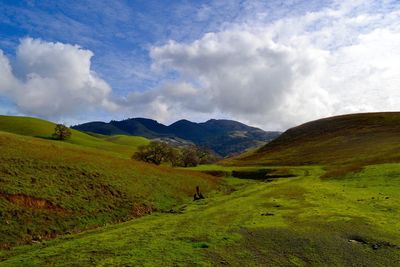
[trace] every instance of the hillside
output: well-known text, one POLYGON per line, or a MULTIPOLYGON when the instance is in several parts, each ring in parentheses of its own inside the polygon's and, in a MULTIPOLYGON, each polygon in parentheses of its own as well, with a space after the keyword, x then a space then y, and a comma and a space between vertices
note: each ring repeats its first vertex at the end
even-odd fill
POLYGON ((252 153, 240 156, 234 159, 225 161, 226 164, 249 165, 257 164, 278 165, 317 165, 322 164, 326 165, 337 164, 368 164, 392 162, 396 162, 400 161, 400 112, 390 112, 388 113, 372 113, 354 114, 332 117, 309 122, 299 126, 289 129, 276 139, 252 153))
MULTIPOLYGON (((117 135, 111 137, 107 135, 91 135, 72 129, 72 137, 64 142, 81 146, 109 151, 124 157, 130 158, 139 145, 143 145, 150 142, 146 137, 117 135)), ((4 116, 0 115, 0 131, 1 131, 44 139, 50 139, 54 131, 55 124, 51 122, 37 118, 13 116, 4 116)))
POLYGON ((144 137, 134 138, 128 136, 96 137, 75 131, 68 142, 48 139, 55 126, 49 122, 32 118, 0 116, 0 247, 6 247, 21 243, 35 242, 62 234, 76 232, 114 222, 118 222, 142 216, 153 211, 169 211, 175 207, 190 200, 196 186, 200 185, 203 191, 207 192, 217 187, 218 179, 202 174, 183 170, 176 170, 166 167, 159 167, 131 160, 129 156, 137 143, 149 142, 144 137))
POLYGON ((96 133, 105 135, 124 134, 139 136, 143 136, 149 138, 177 138, 186 140, 200 146, 204 146, 210 148, 220 155, 225 156, 237 154, 243 152, 248 149, 269 141, 277 137, 281 133, 277 132, 266 132, 258 128, 248 126, 239 122, 228 120, 217 120, 213 119, 202 123, 196 123, 186 120, 180 120, 168 126, 161 124, 154 120, 142 118, 134 118, 121 121, 112 121, 108 123, 100 122, 91 122, 71 127, 80 131, 96 133))
MULTIPOLYGON (((146 265, 151 266, 216 266, 220 265, 249 266, 399 266, 400 248, 398 209, 399 205, 400 163, 372 165, 371 156, 386 161, 396 161, 396 154, 400 151, 393 140, 398 133, 398 113, 358 114, 325 119, 287 130, 282 139, 271 142, 274 147, 289 150, 289 142, 299 150, 300 146, 311 147, 321 141, 324 146, 336 144, 335 149, 342 149, 345 144, 356 150, 346 156, 358 154, 357 163, 364 157, 363 167, 356 172, 333 173, 324 166, 295 166, 268 167, 263 164, 256 166, 237 166, 203 165, 189 169, 176 169, 155 166, 131 160, 117 151, 85 146, 88 140, 131 147, 131 136, 118 135, 82 134, 81 139, 64 142, 48 139, 43 130, 49 122, 32 120, 42 127, 29 125, 29 129, 36 135, 45 135, 39 138, 33 137, 26 130, 24 135, 0 131, 0 266, 85 266, 89 265, 112 266, 146 265), (359 146, 367 144, 367 136, 378 140, 381 147, 371 146, 376 153, 361 151, 359 146), (199 201, 192 201, 194 189, 198 184, 207 198, 199 201), (333 141, 352 139, 339 145, 333 141), (17 246, 26 243, 30 246, 17 246)), ((353 161, 336 159, 329 149, 318 156, 322 165, 330 158, 336 169, 353 161)), ((297 165, 308 156, 305 152, 291 158, 297 165)), ((241 158, 253 157, 263 149, 248 152, 241 158)), ((8 125, 8 131, 23 131, 14 125, 8 125)))

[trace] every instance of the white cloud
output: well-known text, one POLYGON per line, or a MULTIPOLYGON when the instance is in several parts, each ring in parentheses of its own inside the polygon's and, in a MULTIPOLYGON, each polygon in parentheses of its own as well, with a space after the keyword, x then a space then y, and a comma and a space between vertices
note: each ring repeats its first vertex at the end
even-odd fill
POLYGON ((17 50, 15 62, 11 64, 4 54, 0 52, 0 93, 11 99, 22 113, 54 119, 71 116, 98 108, 111 110, 116 107, 109 99, 111 92, 111 87, 91 70, 91 60, 93 53, 78 46, 60 43, 45 42, 37 39, 26 38, 22 40, 17 50))
MULTIPOLYGON (((92 52, 73 45, 46 42, 29 38, 22 40, 14 60, 10 61, 0 50, 0 95, 9 97, 22 113, 49 118, 73 118, 90 111, 111 116, 143 116, 153 118, 167 123, 182 118, 197 120, 220 117, 237 119, 267 129, 284 129, 306 121, 332 115, 354 112, 399 110, 400 104, 400 6, 398 1, 383 1, 359 0, 349 2, 333 1, 329 7, 319 7, 319 1, 313 1, 312 13, 305 11, 311 2, 293 1, 289 3, 270 2, 274 8, 264 8, 265 1, 241 1, 240 8, 246 11, 234 22, 221 23, 220 31, 210 32, 191 42, 178 42, 173 40, 150 49, 153 71, 143 71, 140 66, 133 70, 129 65, 125 70, 126 74, 138 72, 157 86, 144 91, 133 91, 122 97, 115 97, 110 86, 91 69, 92 52), (291 10, 293 5, 301 11, 291 10), (290 13, 289 17, 276 18, 290 13)), ((196 19, 208 21, 220 10, 211 5, 203 7, 198 11, 196 19)))
POLYGON ((17 83, 17 82, 12 74, 10 63, 8 59, 0 49, 0 74, 1 72, 0 79, 0 93, 5 93, 9 92, 12 88, 16 87, 17 83))
POLYGON ((158 95, 158 99, 173 116, 177 113, 176 102, 190 114, 212 110, 266 128, 277 127, 283 129, 312 119, 350 112, 381 111, 399 110, 400 104, 400 32, 399 9, 385 10, 384 4, 380 5, 370 1, 360 1, 356 4, 337 6, 295 17, 281 19, 267 24, 258 22, 233 25, 228 29, 218 32, 207 33, 201 38, 190 43, 180 43, 173 41, 151 49, 154 69, 172 73, 179 78, 169 82, 167 87, 184 85, 191 88, 190 95, 173 95, 162 89, 153 94, 158 95), (200 109, 193 103, 202 103, 200 109))
POLYGON ((116 103, 119 107, 119 112, 126 114, 135 114, 135 116, 142 116, 151 118, 165 123, 169 123, 184 118, 195 120, 206 120, 210 118, 210 116, 215 115, 213 108, 209 105, 209 101, 204 101, 207 95, 200 97, 197 90, 189 83, 183 82, 179 83, 165 82, 163 86, 142 92, 135 91, 130 93, 125 97, 115 99, 116 103))

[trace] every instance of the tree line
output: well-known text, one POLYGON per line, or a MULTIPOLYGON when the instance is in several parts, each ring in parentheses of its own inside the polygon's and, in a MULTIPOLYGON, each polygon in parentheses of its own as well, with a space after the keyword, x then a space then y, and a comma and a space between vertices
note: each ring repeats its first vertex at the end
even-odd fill
MULTIPOLYGON (((211 149, 191 145, 193 146, 185 146, 180 148, 174 147, 163 142, 157 141, 152 141, 147 145, 139 146, 137 151, 133 154, 132 158, 136 160, 142 161, 159 165, 162 163, 170 163, 174 167, 193 167, 202 164, 208 164, 213 163, 220 159, 211 149)), ((71 130, 63 124, 56 124, 52 138, 59 140, 65 140, 70 138, 72 134, 71 130)))
POLYGON ((147 145, 139 146, 137 151, 133 154, 132 158, 136 160, 142 161, 159 165, 162 163, 170 163, 174 167, 192 167, 196 166, 200 164, 209 164, 217 161, 219 158, 211 149, 194 146, 187 146, 179 148, 173 147, 164 142, 156 141, 152 141, 147 145))

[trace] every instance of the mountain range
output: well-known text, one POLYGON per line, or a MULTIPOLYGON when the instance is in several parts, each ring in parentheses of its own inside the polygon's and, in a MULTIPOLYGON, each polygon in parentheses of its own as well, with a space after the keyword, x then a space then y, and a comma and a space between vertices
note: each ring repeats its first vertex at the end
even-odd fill
POLYGON ((231 120, 220 120, 212 119, 202 123, 197 123, 186 120, 180 120, 168 126, 151 119, 143 118, 131 118, 125 120, 117 121, 113 120, 107 123, 98 121, 72 126, 71 128, 81 131, 106 135, 122 135, 141 136, 153 139, 183 139, 191 142, 197 145, 209 148, 221 156, 228 156, 241 153, 250 148, 259 146, 274 139, 280 135, 280 132, 274 131, 265 131, 261 129, 249 126, 239 122, 231 120))

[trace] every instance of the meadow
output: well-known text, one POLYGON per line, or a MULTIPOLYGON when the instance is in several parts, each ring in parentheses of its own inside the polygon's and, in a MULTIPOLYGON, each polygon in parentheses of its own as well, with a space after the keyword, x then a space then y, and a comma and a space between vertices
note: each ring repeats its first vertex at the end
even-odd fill
POLYGON ((147 142, 148 139, 117 136, 105 139, 74 131, 71 139, 64 142, 49 139, 54 129, 54 124, 42 120, 18 118, 14 121, 6 121, 10 118, 0 117, 0 128, 10 132, 0 131, 0 247, 8 248, 17 244, 32 243, 56 237, 61 234, 76 232, 101 226, 108 223, 124 221, 156 211, 168 211, 176 205, 187 202, 195 191, 197 184, 206 192, 217 187, 218 179, 207 175, 185 170, 175 170, 166 166, 159 167, 131 160, 130 157, 138 145, 147 142), (27 125, 28 131, 23 125, 27 125))
POLYGON ((216 192, 206 194, 207 198, 203 201, 182 204, 174 213, 155 213, 141 218, 115 225, 110 225, 83 233, 67 235, 57 239, 29 246, 21 246, 8 251, 0 252, 1 266, 27 265, 50 266, 54 264, 60 266, 82 265, 115 266, 186 266, 190 265, 207 266, 223 265, 238 266, 258 265, 269 266, 398 266, 400 262, 400 224, 398 212, 400 201, 398 190, 400 186, 400 164, 371 165, 356 173, 352 173, 342 177, 319 178, 325 171, 319 166, 295 168, 299 177, 276 179, 271 182, 256 181, 227 177, 216 192))
POLYGON ((224 160, 222 164, 204 165, 191 168, 173 168, 166 166, 156 166, 132 160, 130 156, 138 146, 150 142, 145 138, 117 135, 112 137, 74 131, 71 139, 62 142, 50 139, 55 124, 32 118, 0 116, 0 266, 251 266, 400 266, 400 163, 395 163, 398 153, 397 124, 389 119, 383 131, 374 119, 372 124, 378 127, 373 131, 367 127, 343 128, 354 133, 347 136, 340 131, 325 135, 317 132, 309 137, 301 127, 295 130, 299 135, 288 134, 271 146, 247 152, 241 157, 224 160), (199 185, 206 199, 193 202, 194 188, 199 185), (369 146, 372 137, 380 137, 373 144, 369 146), (353 141, 355 150, 346 148, 353 141), (321 142, 319 150, 317 136, 321 142), (287 160, 277 162, 282 157, 287 160))
MULTIPOLYGON (((64 143, 73 144, 82 147, 103 150, 112 153, 116 156, 126 158, 130 158, 138 146, 147 144, 151 141, 146 138, 137 136, 127 136, 123 135, 107 136, 96 134, 91 134, 91 135, 75 130, 71 129, 72 137, 62 142, 64 143)), ((0 131, 26 136, 29 136, 52 141, 52 135, 54 131, 55 124, 51 122, 36 118, 12 116, 0 116, 0 131)))

